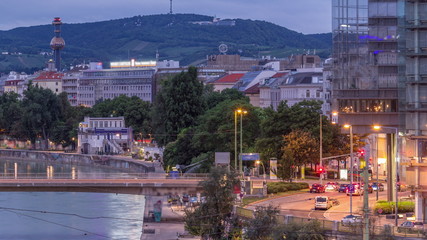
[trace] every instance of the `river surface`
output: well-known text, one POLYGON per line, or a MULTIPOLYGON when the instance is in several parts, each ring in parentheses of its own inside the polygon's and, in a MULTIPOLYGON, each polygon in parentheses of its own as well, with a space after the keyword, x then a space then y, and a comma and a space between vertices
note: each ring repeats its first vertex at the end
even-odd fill
MULTIPOLYGON (((145 198, 141 195, 134 195, 102 193, 79 193, 57 192, 0 192, 0 239, 15 240, 60 240, 101 239, 139 240, 141 236, 145 198)), ((0 172, 4 175, 20 175, 54 177, 61 174, 73 176, 84 176, 108 174, 113 174, 118 171, 78 166, 50 165, 42 163, 0 160, 0 172)))

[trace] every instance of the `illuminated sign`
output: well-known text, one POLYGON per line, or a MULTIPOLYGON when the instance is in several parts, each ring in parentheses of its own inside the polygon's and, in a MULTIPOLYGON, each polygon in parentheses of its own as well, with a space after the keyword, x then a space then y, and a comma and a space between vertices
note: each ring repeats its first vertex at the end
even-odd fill
POLYGON ((111 62, 110 65, 111 68, 126 68, 143 67, 156 67, 157 63, 156 61, 137 61, 134 59, 130 60, 132 61, 115 62, 111 62))

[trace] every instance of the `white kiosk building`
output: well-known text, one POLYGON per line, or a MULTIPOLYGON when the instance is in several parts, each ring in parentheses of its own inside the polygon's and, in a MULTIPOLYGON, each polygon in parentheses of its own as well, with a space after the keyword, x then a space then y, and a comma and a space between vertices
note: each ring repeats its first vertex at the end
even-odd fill
POLYGON ((103 117, 99 118, 91 117, 85 117, 83 122, 79 123, 78 140, 78 152, 84 154, 122 154, 132 148, 133 137, 132 132, 132 128, 126 128, 124 117, 103 117))

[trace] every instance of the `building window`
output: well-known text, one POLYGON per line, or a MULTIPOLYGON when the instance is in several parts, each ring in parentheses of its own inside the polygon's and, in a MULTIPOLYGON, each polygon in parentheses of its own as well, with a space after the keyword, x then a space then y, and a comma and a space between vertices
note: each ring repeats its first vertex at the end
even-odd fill
POLYGON ((310 98, 310 90, 306 90, 306 98, 310 98))

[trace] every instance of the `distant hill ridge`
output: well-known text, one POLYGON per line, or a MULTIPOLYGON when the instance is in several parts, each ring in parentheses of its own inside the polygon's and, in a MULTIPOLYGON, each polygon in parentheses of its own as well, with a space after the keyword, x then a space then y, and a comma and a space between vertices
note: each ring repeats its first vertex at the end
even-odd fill
MULTIPOLYGON (((75 64, 91 60, 107 61, 126 60, 130 58, 145 59, 154 59, 157 51, 161 59, 178 60, 185 65, 204 58, 208 55, 219 53, 218 46, 224 42, 228 47, 228 54, 239 54, 246 57, 258 57, 262 55, 270 55, 276 57, 284 57, 294 54, 303 53, 309 49, 314 51, 322 57, 329 57, 332 39, 330 33, 305 35, 265 21, 234 19, 222 23, 209 24, 205 22, 212 22, 214 18, 210 16, 191 14, 164 14, 143 16, 89 23, 67 24, 66 19, 62 27, 62 35, 66 43, 62 56, 65 64, 75 64)), ((6 31, 0 31, 0 52, 20 52, 24 54, 19 57, 19 61, 14 61, 14 56, 0 55, 0 71, 4 71, 11 67, 20 68, 40 67, 51 56, 41 56, 40 52, 50 52, 49 43, 54 34, 52 24, 38 26, 22 27, 6 31)))

